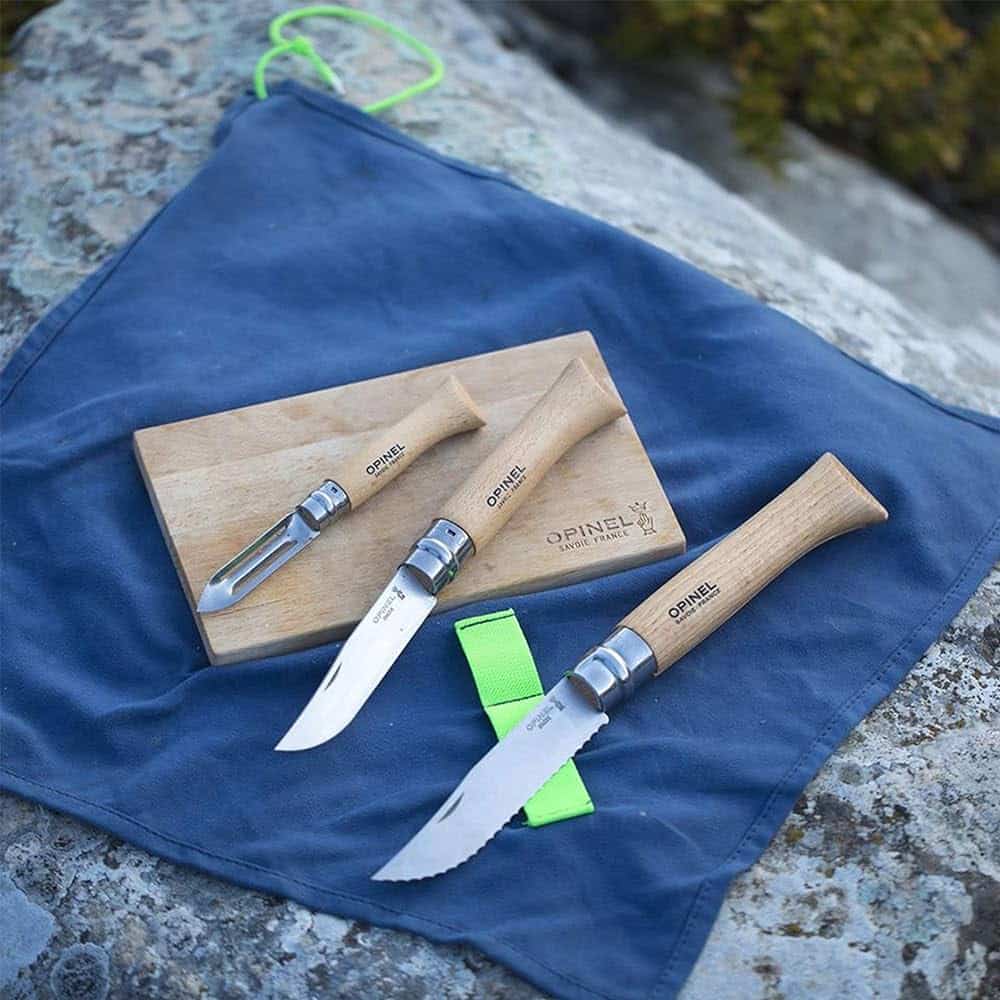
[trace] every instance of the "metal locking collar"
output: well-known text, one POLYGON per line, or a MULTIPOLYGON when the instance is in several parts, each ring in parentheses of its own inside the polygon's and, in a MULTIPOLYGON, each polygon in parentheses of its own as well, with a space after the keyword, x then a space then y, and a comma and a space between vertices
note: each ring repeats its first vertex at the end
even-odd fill
POLYGON ((653 675, 657 664, 652 650, 640 636, 629 628, 623 627, 615 630, 605 642, 591 649, 567 676, 599 709, 606 712, 630 696, 638 685, 653 675))
POLYGON ((436 594, 455 577, 463 561, 474 552, 474 546, 470 537, 456 523, 443 519, 436 519, 425 534, 418 540, 402 565, 410 568, 431 594, 436 594))
POLYGON ((346 492, 334 481, 326 480, 322 485, 312 492, 296 508, 312 530, 322 530, 350 508, 350 501, 346 492))

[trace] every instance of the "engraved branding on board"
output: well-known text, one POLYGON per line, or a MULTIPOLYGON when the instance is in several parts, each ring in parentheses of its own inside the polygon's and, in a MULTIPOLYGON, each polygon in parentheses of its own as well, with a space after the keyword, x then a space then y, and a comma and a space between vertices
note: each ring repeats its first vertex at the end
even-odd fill
POLYGON ((648 501, 637 501, 629 505, 629 509, 636 515, 636 524, 641 529, 644 536, 652 535, 656 533, 656 528, 652 516, 649 512, 649 506, 648 501))
POLYGON ((668 609, 668 615, 676 624, 685 620, 720 594, 720 589, 717 584, 710 581, 705 581, 696 587, 692 588, 688 593, 668 609))
POLYGON ((366 466, 366 473, 370 476, 377 478, 389 468, 393 465, 400 461, 404 454, 406 449, 405 445, 396 443, 376 457, 366 466))
POLYGON ((492 508, 498 508, 503 506, 514 492, 522 486, 526 479, 526 468, 520 465, 515 465, 505 474, 486 498, 486 504, 492 508))
POLYGON ((629 513, 625 512, 549 531, 544 538, 548 545, 557 546, 560 552, 569 552, 622 541, 634 536, 640 529, 644 537, 657 534, 657 528, 649 508, 649 501, 635 501, 628 506, 629 513))

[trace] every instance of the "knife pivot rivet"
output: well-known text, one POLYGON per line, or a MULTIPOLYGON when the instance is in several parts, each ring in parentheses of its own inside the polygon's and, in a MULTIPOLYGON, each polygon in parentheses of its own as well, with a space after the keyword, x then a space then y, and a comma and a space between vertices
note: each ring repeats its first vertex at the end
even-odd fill
POLYGON ((474 546, 468 534, 455 523, 445 519, 436 519, 425 534, 418 540, 402 565, 410 569, 430 593, 435 595, 456 576, 464 560, 474 552, 474 546))
POLYGON ((599 709, 606 712, 630 696, 638 685, 653 675, 657 665, 654 654, 646 642, 635 632, 628 628, 618 628, 603 643, 592 648, 567 676, 572 683, 599 709))

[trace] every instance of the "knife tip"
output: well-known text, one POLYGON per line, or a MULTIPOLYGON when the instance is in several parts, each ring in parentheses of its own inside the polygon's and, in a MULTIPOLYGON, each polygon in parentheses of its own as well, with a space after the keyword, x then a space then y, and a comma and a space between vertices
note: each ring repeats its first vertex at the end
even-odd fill
POLYGON ((383 882, 393 882, 398 883, 423 881, 458 867, 463 862, 456 862, 445 867, 429 870, 406 870, 399 857, 394 857, 368 878, 370 881, 383 882))
POLYGON ((308 750, 318 746, 327 741, 324 738, 318 741, 312 740, 305 740, 295 735, 295 727, 293 726, 273 748, 277 752, 292 752, 308 750))
POLYGON ((228 594, 220 593, 219 588, 215 587, 209 583, 202 592, 197 603, 196 608, 197 612, 202 614, 216 612, 224 609, 233 603, 228 594))
POLYGON ((235 604, 238 599, 228 587, 222 586, 210 580, 205 586, 194 609, 201 615, 210 614, 214 611, 222 611, 235 604))
POLYGON ((394 865, 398 859, 393 857, 369 877, 371 881, 382 882, 396 882, 414 880, 398 873, 393 871, 394 865))
MULTIPOLYGON (((275 747, 275 751, 303 751, 319 747, 338 736, 354 719, 356 712, 346 715, 339 712, 333 719, 321 700, 317 706, 316 695, 306 706, 275 747)), ((339 660, 334 663, 335 668, 339 660)))

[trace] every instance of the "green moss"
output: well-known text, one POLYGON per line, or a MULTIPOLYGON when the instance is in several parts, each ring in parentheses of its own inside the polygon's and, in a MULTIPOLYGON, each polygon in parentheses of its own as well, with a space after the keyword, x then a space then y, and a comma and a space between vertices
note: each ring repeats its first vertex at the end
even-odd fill
POLYGON ((749 0, 740 4, 715 0, 643 0, 630 6, 614 42, 619 52, 639 56, 687 47, 725 60, 739 85, 732 106, 734 130, 745 150, 772 167, 781 164, 784 120, 792 119, 864 157, 905 182, 924 188, 946 181, 964 203, 986 202, 1000 194, 1000 13, 993 12, 975 40, 950 16, 951 5, 934 0, 852 0, 749 0))

